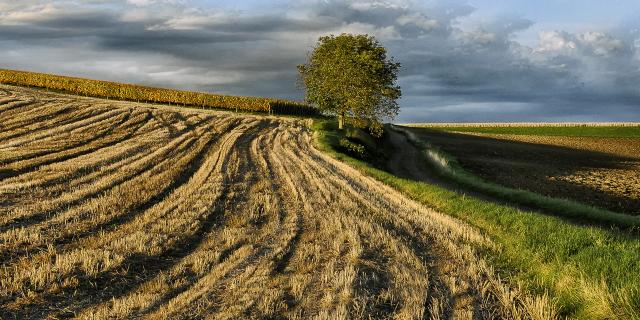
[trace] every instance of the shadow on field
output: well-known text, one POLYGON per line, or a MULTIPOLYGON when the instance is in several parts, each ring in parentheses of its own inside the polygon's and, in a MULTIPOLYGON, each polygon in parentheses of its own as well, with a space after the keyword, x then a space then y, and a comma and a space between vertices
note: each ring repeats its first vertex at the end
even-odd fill
POLYGON ((640 167, 640 156, 636 158, 597 151, 550 145, 447 132, 423 128, 407 128, 421 139, 437 147, 446 153, 452 155, 464 169, 487 180, 518 189, 522 189, 553 197, 569 199, 631 215, 640 215, 640 204, 634 189, 640 183, 637 171, 640 167))

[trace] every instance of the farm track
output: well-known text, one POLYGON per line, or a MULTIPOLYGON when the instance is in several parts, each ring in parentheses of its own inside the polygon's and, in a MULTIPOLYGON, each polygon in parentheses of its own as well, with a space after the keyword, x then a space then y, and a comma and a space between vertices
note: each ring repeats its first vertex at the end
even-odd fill
POLYGON ((313 148, 313 134, 303 120, 174 109, 79 98, 8 87, 0 91, 0 172, 0 245, 0 319, 80 318, 93 319, 165 318, 170 319, 213 318, 217 319, 260 318, 322 319, 371 318, 424 319, 552 318, 553 309, 545 297, 528 297, 503 285, 474 250, 496 246, 474 229, 457 220, 417 204, 388 187, 313 148), (6 110, 1 107, 20 100, 32 103, 6 110))

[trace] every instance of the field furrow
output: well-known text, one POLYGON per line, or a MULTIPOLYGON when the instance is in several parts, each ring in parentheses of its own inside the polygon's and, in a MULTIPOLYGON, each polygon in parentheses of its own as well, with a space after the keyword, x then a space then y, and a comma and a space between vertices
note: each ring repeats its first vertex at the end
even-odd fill
POLYGON ((137 130, 142 134, 136 135, 136 139, 130 139, 76 158, 41 166, 39 170, 21 175, 5 180, 0 189, 0 202, 24 205, 29 203, 38 202, 42 203, 42 198, 46 197, 48 203, 60 196, 65 192, 75 192, 73 189, 83 189, 76 192, 88 192, 82 186, 97 183, 102 180, 110 181, 118 178, 121 174, 121 170, 126 170, 130 164, 149 156, 149 150, 155 150, 163 144, 170 144, 171 140, 150 121, 137 130))
POLYGON ((35 147, 23 146, 14 148, 15 152, 7 152, 16 159, 15 162, 8 162, 6 158, 2 160, 8 164, 0 167, 0 178, 14 177, 31 171, 42 166, 75 158, 92 153, 104 148, 115 145, 132 137, 138 129, 145 125, 146 117, 141 112, 132 117, 130 113, 124 113, 109 121, 102 121, 98 124, 103 127, 92 132, 88 132, 66 135, 65 139, 57 141, 45 141, 38 143, 31 143, 35 147))
POLYGON ((16 109, 19 108, 31 105, 32 107, 35 102, 36 101, 33 99, 27 99, 25 100, 8 100, 6 103, 0 104, 0 115, 4 116, 6 113, 16 109))
MULTIPOLYGON (((27 226, 23 223, 17 225, 13 224, 10 230, 20 230, 16 232, 9 232, 0 234, 0 242, 15 248, 20 248, 21 252, 49 243, 56 243, 56 239, 72 237, 76 239, 83 231, 103 224, 130 210, 135 206, 143 206, 150 201, 154 202, 153 198, 161 198, 163 194, 169 193, 181 180, 187 179, 189 175, 185 172, 192 163, 199 160, 207 145, 212 143, 211 136, 205 134, 203 139, 197 142, 192 138, 179 139, 176 144, 169 144, 161 148, 151 157, 145 157, 125 168, 121 168, 116 172, 121 175, 116 177, 108 176, 100 181, 95 182, 89 187, 77 189, 72 192, 50 202, 48 207, 43 207, 43 203, 37 203, 35 207, 37 214, 45 216, 49 219, 35 225, 27 226), (63 206, 69 209, 50 218, 47 216, 57 213, 57 209, 63 206), (23 234, 38 234, 35 239, 25 238, 23 234), (84 217, 89 220, 85 222, 78 221, 84 217), (134 194, 129 192, 134 189, 140 192, 134 194)), ((20 221, 26 220, 30 223, 37 222, 39 219, 31 215, 28 220, 21 217, 20 221)), ((196 131, 196 135, 200 132, 213 129, 209 127, 205 127, 196 131)))
POLYGON ((0 120, 5 121, 19 121, 26 118, 41 117, 40 112, 46 110, 52 106, 55 108, 62 106, 60 105, 73 104, 72 100, 65 99, 55 100, 47 100, 33 97, 19 99, 15 98, 12 102, 30 102, 22 105, 18 108, 10 108, 1 109, 2 107, 6 107, 7 104, 0 105, 0 120))
POLYGON ((44 104, 27 112, 27 115, 12 116, 5 121, 4 125, 0 131, 0 136, 3 140, 15 139, 21 136, 27 135, 31 135, 40 131, 49 130, 53 128, 71 123, 87 117, 95 111, 90 108, 77 107, 68 103, 44 104))
POLYGON ((0 144, 3 175, 0 182, 0 319, 78 318, 83 319, 194 319, 282 318, 293 319, 354 319, 525 318, 532 304, 546 305, 545 299, 523 299, 520 293, 502 285, 473 248, 492 247, 492 243, 471 227, 410 200, 389 187, 314 149, 307 121, 217 112, 157 108, 123 102, 100 104, 94 99, 73 98, 23 89, 5 89, 6 105, 24 98, 45 104, 19 113, 20 105, 4 114, 8 124, 0 144))

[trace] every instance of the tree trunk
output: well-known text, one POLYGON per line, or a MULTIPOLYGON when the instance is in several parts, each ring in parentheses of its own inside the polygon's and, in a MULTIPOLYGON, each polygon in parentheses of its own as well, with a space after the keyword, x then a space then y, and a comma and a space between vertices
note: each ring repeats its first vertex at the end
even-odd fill
POLYGON ((342 113, 338 116, 338 120, 339 130, 342 130, 344 126, 344 113, 342 113))

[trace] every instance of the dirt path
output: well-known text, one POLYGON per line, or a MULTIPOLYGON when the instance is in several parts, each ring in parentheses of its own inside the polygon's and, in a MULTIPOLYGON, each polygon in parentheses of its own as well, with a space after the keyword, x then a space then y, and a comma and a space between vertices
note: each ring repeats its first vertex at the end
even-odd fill
MULTIPOLYGON (((420 319, 467 319, 547 317, 551 311, 547 299, 526 297, 504 286, 474 250, 495 245, 464 223, 415 203, 394 190, 315 149, 305 121, 229 113, 166 109, 113 101, 96 107, 97 100, 78 98, 73 110, 84 117, 92 117, 76 108, 98 108, 105 121, 91 121, 96 130, 84 130, 52 109, 44 130, 18 133, 0 142, 0 152, 6 160, 0 168, 21 168, 0 180, 0 319, 76 318, 95 319, 164 318, 172 319, 213 318, 365 319, 372 318, 420 319), (56 117, 66 124, 55 128, 56 117)), ((7 88, 6 96, 42 101, 52 108, 63 108, 62 97, 23 89, 7 88)), ((14 124, 33 114, 11 113, 8 117, 14 124)), ((417 164, 405 163, 404 170, 413 171, 417 164)))
POLYGON ((456 184, 439 177, 425 162, 420 150, 413 145, 404 133, 392 128, 387 131, 389 141, 393 146, 392 156, 388 159, 386 166, 388 171, 395 175, 407 179, 424 182, 436 185, 461 194, 471 195, 477 198, 501 204, 507 204, 520 209, 532 209, 524 206, 511 204, 502 199, 498 199, 475 191, 462 188, 456 184))
POLYGON ((433 183, 442 184, 442 182, 435 178, 433 174, 428 172, 424 164, 421 159, 420 153, 421 152, 410 143, 405 135, 393 129, 387 131, 389 140, 393 146, 394 149, 388 163, 388 168, 393 174, 404 178, 428 182, 433 183))

